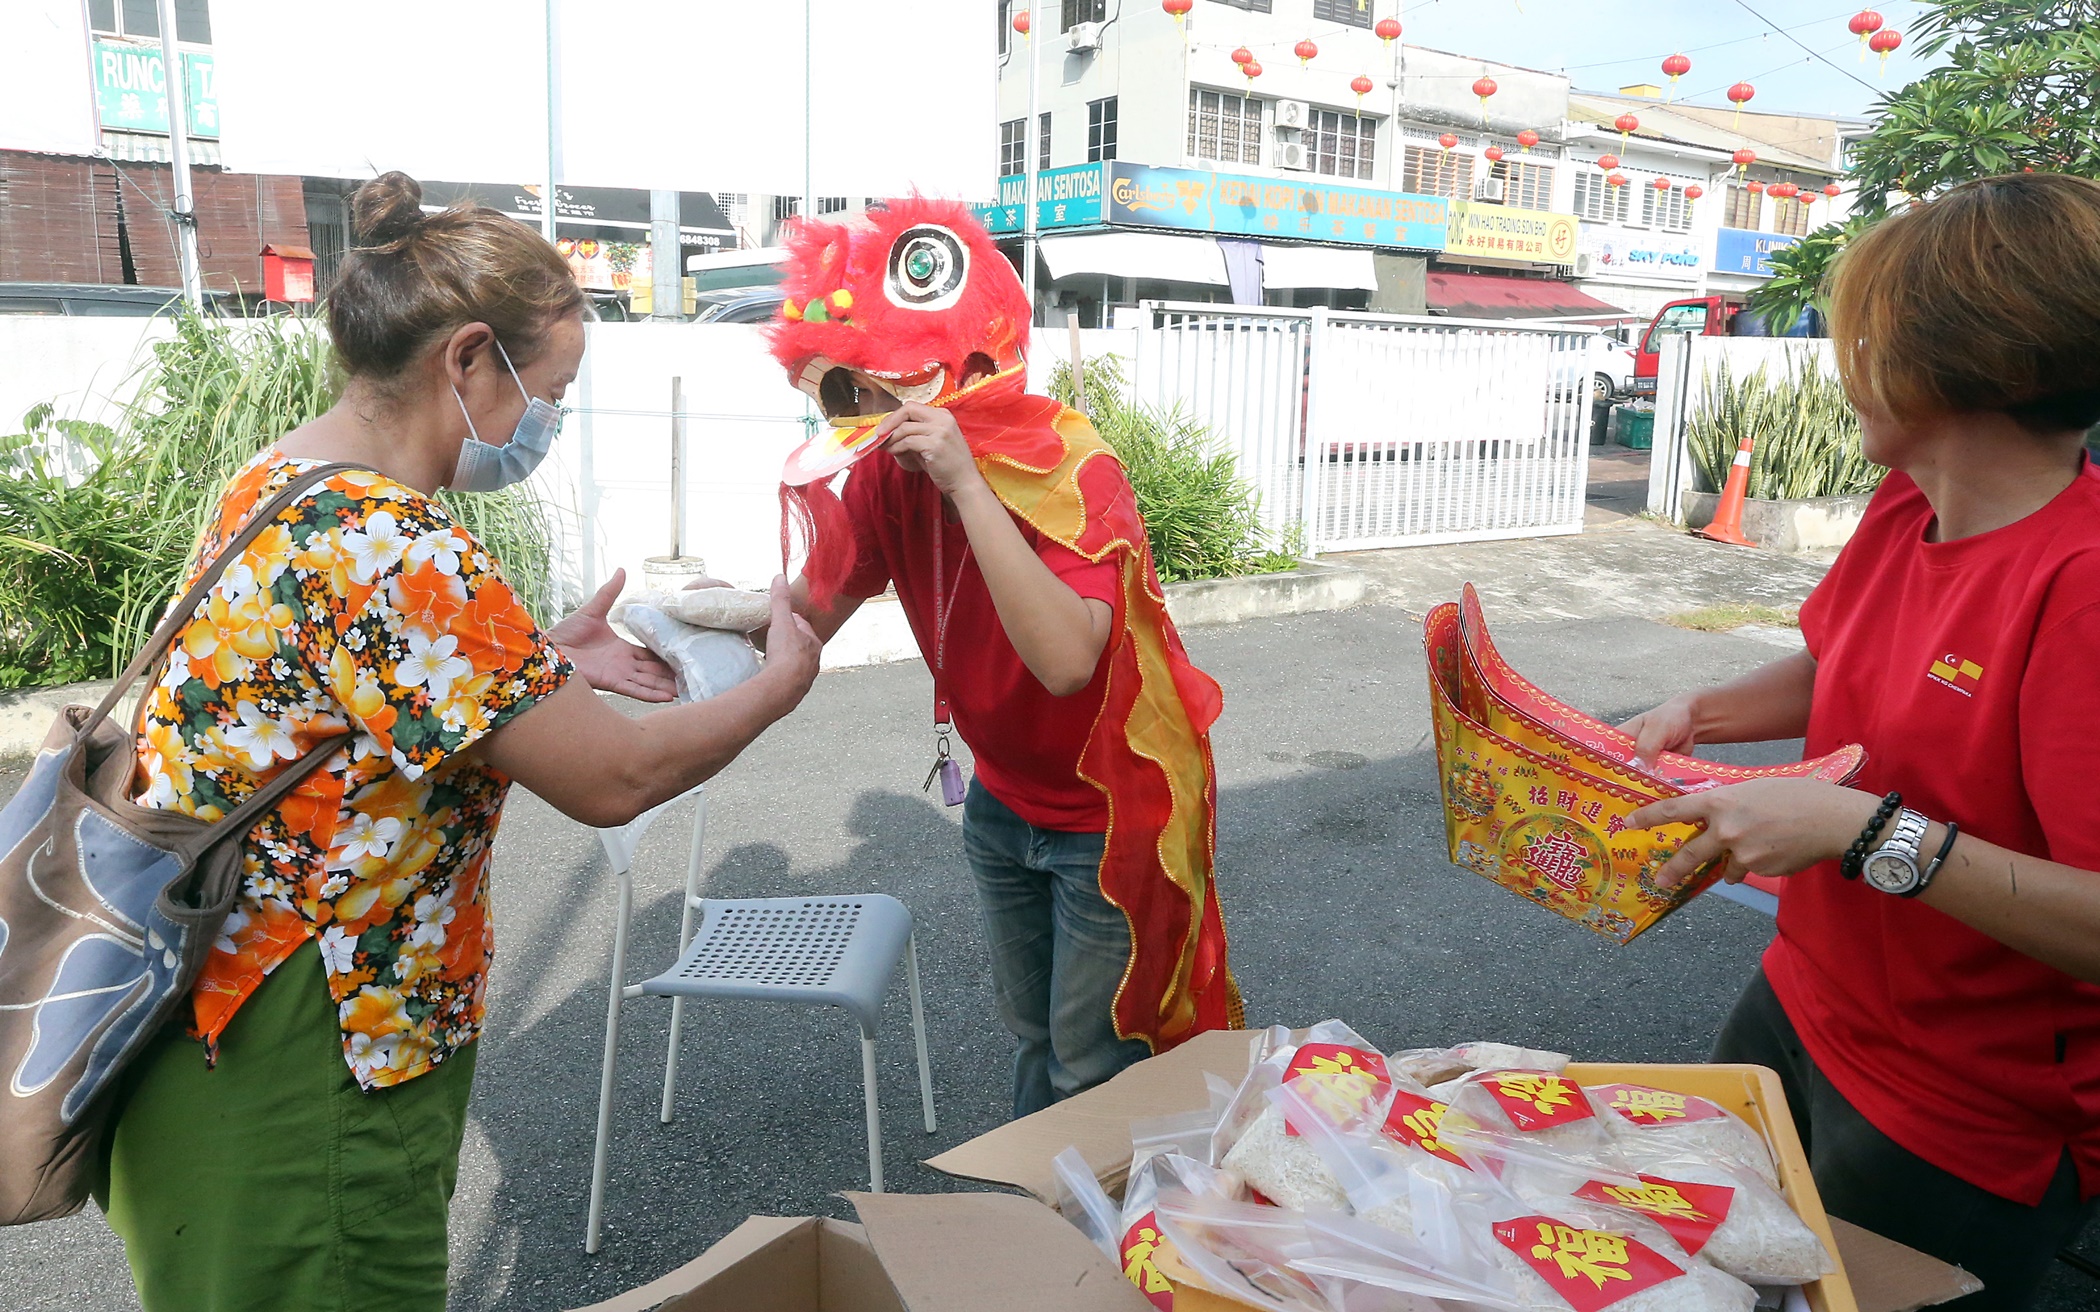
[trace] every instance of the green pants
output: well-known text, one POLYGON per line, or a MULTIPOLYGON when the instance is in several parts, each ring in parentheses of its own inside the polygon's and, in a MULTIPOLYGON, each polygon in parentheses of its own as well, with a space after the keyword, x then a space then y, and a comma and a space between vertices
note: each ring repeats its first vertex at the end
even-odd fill
POLYGON ((348 1071, 317 947, 311 940, 288 958, 240 1008, 222 1036, 218 1064, 207 1068, 201 1045, 173 1027, 147 1048, 124 1078, 96 1198, 124 1243, 145 1312, 246 1312, 253 1310, 444 1312, 447 1290, 447 1226, 476 1054, 470 1044, 434 1070, 400 1085, 366 1093, 348 1071))

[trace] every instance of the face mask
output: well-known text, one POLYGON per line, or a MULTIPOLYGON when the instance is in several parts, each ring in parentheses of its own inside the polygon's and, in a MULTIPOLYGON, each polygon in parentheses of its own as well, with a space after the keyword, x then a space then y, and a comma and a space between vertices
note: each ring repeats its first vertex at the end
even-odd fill
POLYGON ((447 486, 460 491, 490 492, 521 482, 529 476, 548 453, 560 429, 563 411, 551 402, 527 394, 500 341, 496 345, 527 404, 507 445, 493 446, 482 442, 455 385, 454 396, 470 429, 470 437, 463 441, 455 471, 447 486))

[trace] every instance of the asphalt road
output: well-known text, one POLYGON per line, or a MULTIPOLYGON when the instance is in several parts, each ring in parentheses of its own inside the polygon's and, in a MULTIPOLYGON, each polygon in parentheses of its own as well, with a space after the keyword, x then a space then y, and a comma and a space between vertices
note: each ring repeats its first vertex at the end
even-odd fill
MULTIPOLYGON (((1263 621, 1187 634, 1195 659, 1225 685, 1228 709, 1214 739, 1221 780, 1220 867, 1235 966, 1254 1024, 1344 1018, 1387 1049, 1489 1037, 1607 1060, 1700 1060, 1771 931, 1764 916, 1718 899, 1702 899, 1630 946, 1617 948, 1449 865, 1443 855, 1414 598, 1386 598, 1338 615, 1263 621)), ((631 1004, 621 1055, 608 1234, 599 1256, 581 1252, 612 917, 612 885, 594 836, 519 792, 503 822, 495 886, 500 949, 453 1223, 454 1309, 567 1310, 641 1283, 691 1258, 751 1213, 851 1215, 836 1190, 866 1187, 856 1032, 842 1014, 717 1005, 689 1010, 677 1122, 655 1121, 669 1008, 653 1000, 631 1004)), ((891 1189, 967 1189, 917 1162, 998 1124, 1007 1098, 1009 1046, 992 1010, 987 962, 951 814, 918 793, 928 751, 929 679, 914 663, 825 675, 799 714, 767 735, 711 787, 706 892, 720 897, 885 890, 916 912, 941 1131, 921 1133, 902 984, 888 1007, 881 1070, 891 1189)), ((1770 640, 1692 632, 1621 614, 1526 623, 1491 609, 1505 652, 1556 695, 1604 716, 1625 716, 1685 688, 1741 671, 1776 654, 1770 640)), ((135 1307, 118 1243, 92 1209, 81 1217, 0 1233, 0 1308, 10 1312, 117 1312, 135 1307)), ((648 834, 637 867, 635 975, 671 960, 689 824, 681 810, 648 834)), ((2091 1281, 2056 1275, 2043 1306, 2056 1312, 2100 1306, 2091 1281)), ((1734 759, 1775 759, 1783 748, 1746 749, 1734 759)))

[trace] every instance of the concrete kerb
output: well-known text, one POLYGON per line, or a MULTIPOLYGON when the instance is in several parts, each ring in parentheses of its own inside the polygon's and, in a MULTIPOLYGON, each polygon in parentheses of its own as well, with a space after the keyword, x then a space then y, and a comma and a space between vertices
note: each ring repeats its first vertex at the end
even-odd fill
MULTIPOLYGON (((1288 572, 1166 585, 1169 611, 1178 626, 1191 627, 1235 623, 1251 619, 1343 610, 1363 600, 1369 587, 1366 573, 1359 567, 1308 561, 1288 572)), ((0 767, 21 765, 37 752, 57 714, 68 704, 96 704, 111 686, 107 680, 0 692, 0 767)), ((842 633, 826 653, 825 668, 831 669, 917 658, 916 646, 892 597, 886 607, 871 605, 856 621, 867 625, 865 633, 842 633)), ((127 698, 114 714, 128 719, 136 698, 127 698)))

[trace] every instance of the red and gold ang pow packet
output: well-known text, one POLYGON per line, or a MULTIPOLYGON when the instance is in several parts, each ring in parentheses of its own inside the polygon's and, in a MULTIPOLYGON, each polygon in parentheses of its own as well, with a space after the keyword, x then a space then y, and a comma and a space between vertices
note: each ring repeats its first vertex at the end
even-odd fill
POLYGON ((1438 770, 1451 861, 1619 943, 1628 942, 1715 881, 1715 869, 1666 890, 1655 884, 1653 875, 1695 832, 1689 825, 1628 830, 1625 817, 1650 802, 1758 777, 1800 777, 1845 784, 1865 761, 1863 749, 1850 745, 1817 759, 1763 767, 1742 767, 1665 753, 1655 762, 1635 765, 1635 742, 1629 736, 1550 697, 1510 667, 1492 644, 1475 590, 1467 584, 1461 602, 1438 605, 1423 624, 1438 770))

